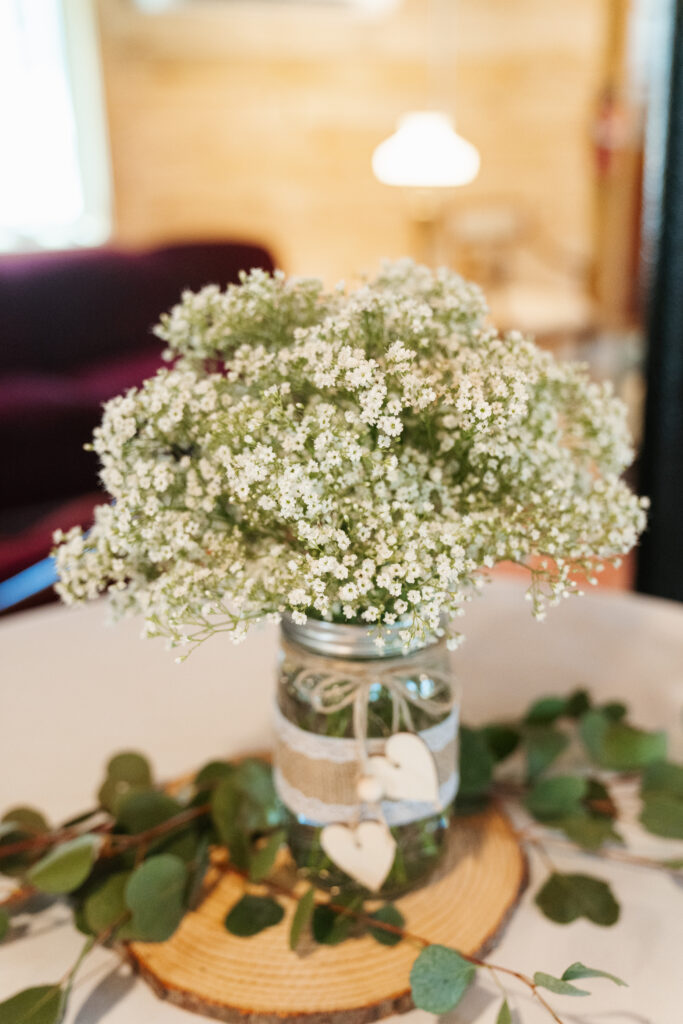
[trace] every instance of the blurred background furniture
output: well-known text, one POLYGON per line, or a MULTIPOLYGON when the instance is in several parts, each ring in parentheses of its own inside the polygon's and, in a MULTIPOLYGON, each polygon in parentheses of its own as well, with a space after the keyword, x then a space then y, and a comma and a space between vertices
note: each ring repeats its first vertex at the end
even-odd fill
POLYGON ((98 488, 97 459, 82 449, 101 417, 103 402, 154 373, 162 362, 163 343, 151 333, 160 313, 175 304, 184 288, 196 289, 208 283, 226 284, 237 280, 239 272, 256 266, 271 271, 274 260, 263 247, 236 242, 216 242, 169 246, 139 251, 105 248, 0 256, 0 322, 4 326, 0 358, 0 451, 4 454, 0 481, 0 581, 48 554, 54 528, 90 524, 93 505, 104 498, 98 488))
MULTIPOLYGON (((0 7, 0 87, 14 101, 0 108, 5 157, 0 164, 0 252, 0 306, 5 337, 0 352, 0 436, 6 461, 0 476, 0 579, 49 546, 40 521, 62 502, 96 491, 95 460, 83 450, 104 399, 153 371, 161 352, 148 330, 184 286, 227 281, 240 261, 213 269, 225 237, 261 238, 286 273, 319 275, 327 285, 375 270, 381 258, 429 254, 483 285, 498 326, 528 331, 559 356, 586 360, 597 379, 612 379, 628 407, 637 448, 643 431, 644 358, 651 349, 649 437, 632 483, 653 497, 652 528, 644 540, 640 588, 681 597, 680 466, 680 330, 671 315, 681 274, 667 254, 647 341, 644 324, 660 239, 667 124, 678 125, 680 113, 668 118, 673 36, 683 17, 683 0, 566 0, 550 5, 542 0, 369 0, 251 3, 162 0, 14 0, 0 7), (479 153, 479 172, 452 175, 428 196, 405 165, 389 178, 414 187, 389 187, 372 175, 372 154, 408 110, 438 110, 479 153), (33 325, 25 340, 8 319, 33 325), (104 240, 121 249, 83 250, 104 240), (160 280, 180 270, 165 292, 160 280), (660 358, 663 337, 671 356, 660 358)), ((673 182, 667 203, 668 253, 679 247, 672 206, 681 190, 673 182)), ((398 153, 399 165, 417 154, 411 145, 398 153)))

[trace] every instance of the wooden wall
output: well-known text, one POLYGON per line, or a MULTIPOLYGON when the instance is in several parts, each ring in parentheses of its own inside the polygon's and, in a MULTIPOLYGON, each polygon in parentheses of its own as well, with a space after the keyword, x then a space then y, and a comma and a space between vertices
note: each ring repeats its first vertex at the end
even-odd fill
MULTIPOLYGON (((329 282, 375 266, 381 257, 403 255, 411 245, 405 195, 375 182, 369 162, 373 147, 391 132, 399 113, 428 104, 430 75, 426 54, 433 45, 427 0, 401 0, 393 11, 372 18, 340 5, 254 0, 195 0, 161 15, 142 14, 129 0, 97 0, 114 177, 116 237, 129 244, 200 237, 240 236, 266 242, 288 272, 319 274, 329 282)), ((546 231, 574 253, 590 256, 593 239, 593 174, 589 132, 596 95, 603 76, 608 0, 459 0, 458 6, 442 1, 443 24, 437 36, 443 71, 439 85, 447 107, 456 108, 458 129, 481 149, 482 169, 477 182, 456 194, 455 205, 503 199, 540 218, 546 231)))

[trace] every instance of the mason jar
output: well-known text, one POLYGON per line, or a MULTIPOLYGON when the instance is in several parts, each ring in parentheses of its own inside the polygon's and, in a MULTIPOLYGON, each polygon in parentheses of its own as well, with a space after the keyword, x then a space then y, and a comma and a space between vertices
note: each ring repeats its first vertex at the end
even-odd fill
POLYGON ((459 696, 444 638, 437 638, 405 653, 400 624, 381 628, 382 647, 376 641, 379 631, 366 626, 331 623, 309 618, 303 626, 284 615, 281 625, 275 732, 274 776, 277 791, 286 813, 289 845, 296 865, 322 886, 394 896, 424 883, 434 869, 445 846, 453 802, 458 788, 458 747, 459 696), (369 886, 350 876, 325 853, 323 831, 327 826, 344 825, 351 829, 368 820, 381 822, 395 839, 394 861, 380 885, 369 886), (432 762, 431 793, 416 792, 415 763, 391 763, 389 739, 398 734, 416 734, 420 742, 409 741, 423 767, 426 758, 432 762), (390 757, 393 792, 388 794, 368 770, 376 760, 390 757))

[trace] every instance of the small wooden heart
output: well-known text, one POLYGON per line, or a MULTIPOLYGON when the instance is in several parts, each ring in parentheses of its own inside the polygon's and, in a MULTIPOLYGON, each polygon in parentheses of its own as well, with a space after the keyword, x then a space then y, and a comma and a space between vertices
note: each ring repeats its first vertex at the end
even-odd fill
POLYGON ((382 885, 391 869, 395 857, 396 842, 389 830, 383 823, 376 821, 365 821, 353 828, 340 824, 332 824, 324 827, 321 834, 321 846, 329 858, 347 874, 371 891, 377 891, 382 885))
POLYGON ((406 732, 392 734, 386 743, 384 756, 372 756, 368 762, 367 771, 381 782, 386 797, 393 800, 411 800, 423 802, 437 803, 439 798, 439 789, 437 768, 434 758, 425 741, 415 734, 406 732))

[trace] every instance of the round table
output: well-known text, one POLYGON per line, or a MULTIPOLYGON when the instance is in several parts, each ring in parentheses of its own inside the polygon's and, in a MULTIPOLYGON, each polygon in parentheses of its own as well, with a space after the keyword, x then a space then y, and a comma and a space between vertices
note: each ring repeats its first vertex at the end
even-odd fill
MULTIPOLYGON (((180 666, 160 641, 141 641, 139 623, 131 620, 110 628, 104 602, 76 610, 54 607, 24 613, 0 622, 0 811, 18 803, 36 805, 56 822, 92 804, 96 782, 110 753, 126 748, 146 751, 160 778, 175 777, 210 759, 268 747, 276 628, 254 629, 243 644, 234 647, 224 636, 214 637, 180 666)), ((532 619, 518 580, 498 579, 469 608, 462 622, 468 641, 452 656, 464 686, 463 718, 468 724, 517 716, 534 697, 586 686, 598 700, 619 699, 628 704, 636 724, 669 729, 672 758, 683 758, 683 606, 624 593, 598 592, 566 601, 540 625, 532 619)), ((561 927, 546 920, 534 906, 533 895, 546 869, 531 856, 531 885, 490 959, 529 973, 539 970, 558 975, 576 959, 626 978, 628 989, 596 981, 590 998, 549 997, 565 1020, 594 1024, 677 1024, 683 1013, 683 891, 674 879, 650 870, 553 849, 553 859, 560 870, 588 871, 609 880, 623 907, 618 925, 602 929, 583 920, 561 927)), ((159 1000, 109 950, 93 952, 75 986, 65 1024, 170 1024, 189 1020, 186 1013, 159 1000)), ((0 1000, 24 987, 57 980, 73 961, 82 942, 66 907, 57 904, 26 920, 26 935, 0 946, 0 1000)), ((494 1024, 501 997, 488 978, 481 976, 448 1020, 450 1024, 494 1024)), ((681 856, 683 844, 663 844, 629 824, 622 829, 630 845, 648 855, 681 856)), ((521 1024, 540 1024, 548 1019, 523 990, 510 989, 521 1024)), ((417 1024, 434 1019, 420 1010, 391 1020, 417 1024)))

